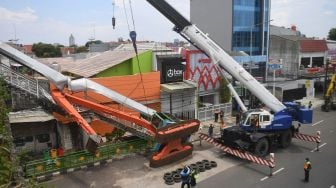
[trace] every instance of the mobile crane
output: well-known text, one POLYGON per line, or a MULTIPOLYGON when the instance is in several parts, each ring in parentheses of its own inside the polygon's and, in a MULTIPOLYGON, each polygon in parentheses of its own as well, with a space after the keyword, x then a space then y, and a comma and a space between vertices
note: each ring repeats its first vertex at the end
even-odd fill
POLYGON ((213 63, 222 68, 243 85, 264 104, 272 111, 260 109, 249 110, 243 113, 242 119, 238 126, 231 127, 223 130, 219 141, 230 147, 237 148, 252 152, 259 156, 264 156, 268 154, 273 144, 278 143, 284 148, 289 146, 294 132, 299 130, 293 125, 295 120, 303 124, 307 124, 312 123, 312 110, 304 108, 293 102, 288 102, 283 104, 252 76, 237 62, 231 57, 205 33, 185 18, 164 0, 146 0, 175 25, 174 30, 191 43, 210 57, 213 63))
MULTIPOLYGON (((146 106, 120 94, 93 81, 85 78, 74 80, 60 73, 57 66, 51 67, 45 65, 4 43, 0 43, 0 53, 10 59, 34 70, 47 78, 50 82, 50 92, 51 96, 48 97, 54 105, 61 108, 63 114, 68 114, 88 135, 89 139, 86 145, 88 150, 94 154, 98 146, 102 142, 102 138, 94 130, 81 114, 77 110, 74 105, 78 105, 93 112, 94 116, 110 124, 131 132, 137 136, 154 141, 160 145, 150 158, 150 167, 157 167, 179 160, 191 154, 193 149, 192 145, 186 141, 187 136, 199 130, 199 120, 191 120, 183 121, 175 118, 168 114, 161 113, 149 108, 146 106), (142 117, 132 115, 116 109, 73 95, 71 94, 74 92, 88 91, 89 90, 98 93, 132 109, 141 113, 142 117)), ((5 76, 12 73, 0 72, 0 76, 5 76)))

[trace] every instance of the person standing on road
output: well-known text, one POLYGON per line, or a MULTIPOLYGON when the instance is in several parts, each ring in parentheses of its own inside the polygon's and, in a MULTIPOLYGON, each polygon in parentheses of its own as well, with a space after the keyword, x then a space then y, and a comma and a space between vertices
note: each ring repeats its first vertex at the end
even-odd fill
POLYGON ((187 166, 183 167, 185 168, 180 172, 182 182, 181 187, 181 188, 185 188, 184 187, 186 184, 188 188, 190 188, 190 173, 191 171, 189 167, 187 166))
POLYGON ((311 109, 312 107, 312 103, 313 102, 309 101, 308 108, 311 109))
POLYGON ((209 137, 211 137, 212 139, 213 135, 213 131, 214 127, 211 123, 208 129, 208 133, 209 137))
POLYGON ((215 118, 214 122, 218 122, 219 112, 218 110, 215 110, 214 114, 215 118))
POLYGON ((196 183, 197 185, 196 181, 198 174, 196 170, 192 170, 190 177, 190 184, 192 188, 196 188, 196 183))
POLYGON ((304 167, 305 177, 304 181, 307 182, 309 182, 309 174, 312 167, 311 168, 311 163, 309 159, 310 158, 306 158, 305 160, 304 167))
POLYGON ((224 121, 224 113, 221 109, 219 116, 220 114, 220 120, 222 124, 224 121))

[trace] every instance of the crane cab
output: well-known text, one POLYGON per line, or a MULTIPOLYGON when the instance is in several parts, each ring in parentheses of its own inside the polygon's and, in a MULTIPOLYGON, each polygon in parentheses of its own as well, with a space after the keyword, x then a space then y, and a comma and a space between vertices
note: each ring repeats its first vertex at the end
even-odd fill
POLYGON ((264 130, 271 129, 272 122, 274 118, 274 115, 270 113, 270 112, 263 109, 252 109, 254 110, 250 110, 244 113, 242 118, 239 124, 240 124, 240 127, 247 131, 260 130, 264 130))

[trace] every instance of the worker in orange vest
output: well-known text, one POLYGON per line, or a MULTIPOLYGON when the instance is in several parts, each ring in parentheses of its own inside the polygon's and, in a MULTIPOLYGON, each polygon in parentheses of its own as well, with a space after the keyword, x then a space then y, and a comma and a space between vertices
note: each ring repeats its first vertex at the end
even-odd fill
POLYGON ((312 167, 311 168, 311 163, 309 159, 310 158, 306 158, 304 165, 305 179, 304 180, 305 182, 309 182, 309 173, 312 167))

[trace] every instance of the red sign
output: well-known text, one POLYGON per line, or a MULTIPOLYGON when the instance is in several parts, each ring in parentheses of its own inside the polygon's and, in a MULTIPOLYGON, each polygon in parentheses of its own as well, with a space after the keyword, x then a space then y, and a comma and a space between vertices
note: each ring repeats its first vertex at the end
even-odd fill
POLYGON ((304 69, 306 70, 306 73, 315 74, 313 73, 318 73, 323 71, 323 69, 319 67, 314 67, 316 68, 308 68, 304 69))
POLYGON ((201 58, 203 59, 199 59, 198 62, 201 63, 211 63, 211 60, 207 58, 201 58))

